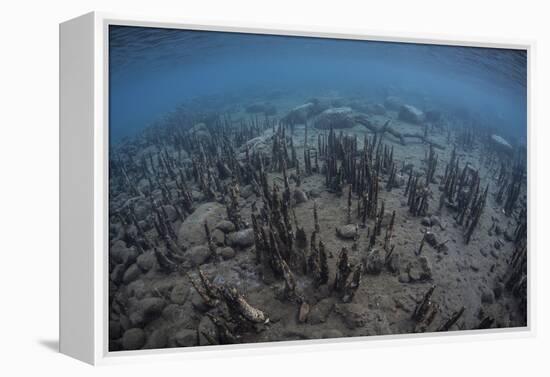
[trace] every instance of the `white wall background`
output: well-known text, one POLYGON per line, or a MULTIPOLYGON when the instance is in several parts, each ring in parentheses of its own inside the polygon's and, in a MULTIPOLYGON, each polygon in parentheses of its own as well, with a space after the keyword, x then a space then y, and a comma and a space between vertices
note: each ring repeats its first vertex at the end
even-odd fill
POLYGON ((447 376, 490 375, 541 375, 549 372, 548 352, 550 348, 548 288, 550 284, 549 258, 546 243, 548 199, 548 158, 549 96, 550 43, 549 10, 543 1, 490 1, 466 0, 447 2, 439 0, 393 1, 338 0, 329 2, 290 0, 251 1, 172 0, 80 0, 40 0, 2 1, 0 28, 0 94, 0 194, 0 375, 46 374, 134 376, 169 375, 259 375, 263 376, 298 375, 305 376, 344 375, 443 375, 447 376), (343 351, 326 351, 232 358, 110 367, 94 369, 53 351, 57 346, 58 329, 58 23, 91 10, 99 10, 197 19, 264 22, 284 24, 361 28, 381 33, 402 32, 428 33, 449 37, 476 37, 523 38, 536 40, 533 94, 533 147, 536 161, 531 172, 531 182, 536 188, 536 198, 532 198, 532 208, 536 208, 536 224, 531 224, 536 255, 536 337, 493 341, 464 342, 457 339, 441 344, 433 340, 417 345, 375 347, 359 347, 343 351))

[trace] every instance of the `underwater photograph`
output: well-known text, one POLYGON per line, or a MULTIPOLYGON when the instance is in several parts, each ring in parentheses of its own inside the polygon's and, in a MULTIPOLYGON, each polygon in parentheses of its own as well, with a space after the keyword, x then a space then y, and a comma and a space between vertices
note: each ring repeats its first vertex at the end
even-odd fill
POLYGON ((527 50, 510 49, 110 25, 108 39, 109 183, 108 334, 110 351, 171 348, 286 341, 528 327, 527 176, 527 50))

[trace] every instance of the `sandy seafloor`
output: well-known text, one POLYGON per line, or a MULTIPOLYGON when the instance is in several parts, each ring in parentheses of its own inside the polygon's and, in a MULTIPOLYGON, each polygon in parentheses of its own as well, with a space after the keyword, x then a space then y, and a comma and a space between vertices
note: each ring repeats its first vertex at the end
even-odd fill
MULTIPOLYGON (((429 213, 439 218, 441 226, 428 227, 422 224, 423 217, 414 217, 409 213, 403 185, 390 191, 385 190, 385 174, 378 198, 385 203, 386 214, 396 211, 393 242, 400 259, 400 273, 392 273, 384 268, 380 274, 363 274, 361 283, 351 303, 343 303, 324 286, 314 289, 310 278, 296 274, 299 288, 305 292, 311 308, 304 323, 298 320, 299 305, 281 298, 282 281, 264 282, 254 261, 254 245, 244 248, 236 247, 218 262, 208 261, 199 266, 214 283, 235 286, 251 305, 265 312, 271 321, 259 330, 240 334, 240 343, 413 333, 419 329, 411 317, 415 307, 432 284, 435 288, 432 299, 439 310, 426 332, 434 331, 456 311, 464 307, 464 313, 450 331, 475 329, 487 315, 495 319, 493 327, 506 328, 526 325, 519 302, 504 286, 504 279, 510 271, 508 263, 514 251, 514 243, 506 240, 505 234, 512 235, 516 225, 514 218, 505 216, 501 205, 497 205, 494 198, 496 173, 485 166, 482 147, 476 144, 470 152, 457 149, 461 168, 467 162, 480 172, 482 187, 490 183, 489 196, 479 224, 468 245, 464 244, 464 228, 454 222, 454 213, 445 207, 438 212, 439 185, 434 183, 429 186, 434 196, 430 199, 429 213), (439 242, 447 241, 447 250, 440 252, 426 244, 419 257, 416 253, 425 230, 433 231, 439 242), (427 264, 430 278, 419 282, 414 278, 422 271, 422 263, 427 264), (502 232, 493 231, 495 223, 502 232)), ((137 255, 114 276, 111 270, 111 296, 123 310, 110 310, 110 349, 158 348, 203 345, 211 344, 200 334, 205 331, 215 332, 200 297, 190 283, 188 274, 194 275, 194 269, 168 274, 160 270, 151 250, 142 255, 137 255), (157 298, 146 320, 133 320, 133 311, 141 312, 148 298, 157 298)), ((301 177, 301 190, 307 194, 307 201, 295 205, 294 209, 299 223, 309 237, 314 228, 313 207, 316 202, 319 216, 320 234, 329 254, 329 286, 334 279, 336 259, 343 246, 349 248, 351 264, 361 263, 366 256, 368 245, 367 229, 373 227, 373 220, 369 220, 366 229, 359 228, 357 241, 341 239, 334 229, 347 223, 347 185, 341 196, 326 191, 324 174, 301 177)), ((397 165, 414 164, 415 169, 422 169, 428 148, 426 144, 412 141, 403 146, 389 135, 381 141, 393 148, 397 165)), ((429 136, 447 148, 436 151, 438 159, 436 182, 440 181, 453 149, 447 142, 447 133, 436 130, 429 136)), ((382 124, 391 117, 393 128, 407 132, 421 132, 420 126, 399 121, 396 111, 389 111, 384 115, 372 116, 376 124, 382 124)), ((251 205, 256 201, 261 203, 250 187, 240 187, 241 196, 239 200, 242 218, 250 224, 251 205)), ((119 265, 117 257, 132 248, 116 238, 111 228, 111 266, 119 265)), ((197 185, 192 186, 195 207, 206 212, 219 205, 205 200, 197 185)), ((209 218, 220 253, 226 246, 227 236, 214 228, 226 211, 221 211, 222 215, 209 218)), ((299 160, 303 157, 304 125, 296 125, 292 135, 299 160)), ((279 116, 304 101, 284 99, 272 101, 277 107, 279 116)), ((349 135, 357 135, 361 150, 364 134, 372 135, 364 126, 336 130, 349 135)), ((130 195, 124 193, 111 196, 110 211, 123 206, 130 195)), ((326 131, 308 127, 308 146, 317 146, 317 133, 326 131)), ((235 121, 250 118, 243 107, 230 116, 235 121)), ((269 173, 270 185, 274 180, 282 187, 281 174, 269 173)), ((174 220, 171 225, 177 234, 181 230, 182 221, 174 220)), ((352 221, 360 222, 355 215, 357 198, 354 194, 352 221)), ((269 127, 262 137, 268 139, 272 132, 269 127)), ((147 153, 159 152, 149 146, 147 153)), ((376 246, 380 249, 383 235, 376 246)), ((149 216, 145 208, 143 218, 149 216)), ((296 183, 291 180, 291 191, 296 183)))

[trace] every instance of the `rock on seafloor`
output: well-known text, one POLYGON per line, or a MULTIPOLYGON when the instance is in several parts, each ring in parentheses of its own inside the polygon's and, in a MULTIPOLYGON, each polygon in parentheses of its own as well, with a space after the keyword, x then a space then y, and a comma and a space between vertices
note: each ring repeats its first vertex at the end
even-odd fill
POLYGON ((195 246, 191 248, 185 252, 185 257, 190 261, 193 266, 199 266, 206 262, 210 257, 211 253, 207 246, 203 245, 195 246))
POLYGON ((416 124, 421 124, 424 118, 424 115, 422 111, 415 107, 411 105, 402 105, 399 111, 399 119, 406 122, 416 124))
POLYGON ((145 344, 146 338, 145 333, 142 329, 138 328, 131 328, 125 332, 122 338, 122 345, 125 350, 137 350, 142 348, 145 344))
POLYGON ((340 226, 336 228, 336 233, 340 238, 347 239, 354 239, 357 235, 357 226, 353 224, 350 224, 346 225, 340 226))
POLYGON ((190 215, 181 224, 177 234, 177 242, 180 247, 187 248, 194 246, 205 244, 207 242, 204 225, 206 221, 211 228, 212 228, 223 219, 226 213, 225 207, 218 203, 210 202, 201 205, 190 215))
POLYGON ((230 246, 236 247, 245 248, 254 244, 254 233, 252 228, 249 228, 242 230, 228 234, 227 241, 230 246))

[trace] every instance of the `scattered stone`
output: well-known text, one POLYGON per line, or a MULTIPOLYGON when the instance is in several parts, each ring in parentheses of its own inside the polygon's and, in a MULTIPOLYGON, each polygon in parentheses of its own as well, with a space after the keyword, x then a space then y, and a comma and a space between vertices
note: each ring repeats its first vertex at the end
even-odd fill
POLYGON ((495 296, 494 295, 493 291, 487 289, 483 291, 481 297, 481 302, 485 304, 490 304, 494 303, 495 296))
POLYGON ((176 284, 173 288, 170 295, 170 299, 173 303, 177 304, 181 304, 180 305, 185 303, 189 295, 189 288, 190 287, 185 284, 181 283, 180 284, 176 284))
POLYGON ((350 107, 337 107, 333 108, 330 108, 324 111, 315 118, 313 122, 314 127, 318 129, 322 129, 326 130, 333 129, 352 128, 355 124, 354 118, 350 115, 354 112, 350 107))
POLYGON ((138 254, 137 250, 133 247, 127 248, 124 242, 119 240, 115 244, 111 246, 109 252, 112 259, 118 263, 128 266, 136 261, 138 254))
POLYGON ((322 191, 321 190, 317 188, 314 188, 309 191, 309 196, 313 198, 317 198, 320 197, 322 191))
POLYGON ((495 285, 494 289, 493 287, 493 292, 495 299, 499 299, 504 291, 504 284, 500 282, 497 282, 495 285))
POLYGON ((342 304, 338 303, 333 307, 336 313, 342 316, 345 324, 348 328, 352 330, 359 327, 363 327, 366 323, 366 312, 367 308, 363 305, 354 303, 342 304))
POLYGON ((389 110, 398 111, 401 107, 403 105, 403 101, 398 97, 394 96, 389 96, 385 99, 384 103, 384 107, 389 110))
POLYGON ((177 213, 175 208, 171 205, 164 205, 163 208, 164 212, 165 212, 169 222, 173 222, 177 220, 177 213))
POLYGON ((514 239, 513 234, 512 236, 508 230, 507 230, 503 233, 503 237, 505 241, 510 242, 514 241, 514 239))
POLYGON ((143 330, 139 328, 131 328, 125 332, 122 338, 122 345, 125 350, 135 350, 140 349, 144 346, 146 338, 145 339, 145 334, 143 330))
POLYGON ((398 253, 394 252, 390 257, 386 264, 386 266, 391 273, 399 273, 400 271, 400 257, 398 253))
POLYGON ((207 246, 203 245, 193 247, 185 252, 185 257, 195 266, 199 266, 206 262, 209 258, 211 256, 210 251, 207 246))
POLYGON ((386 109, 382 104, 376 103, 375 104, 371 104, 367 106, 366 112, 375 115, 385 115, 386 113, 386 109))
POLYGON ((427 243, 431 246, 435 248, 439 245, 439 242, 435 234, 432 232, 427 231, 425 234, 425 239, 427 243))
POLYGON ((189 347, 196 346, 198 343, 197 335, 197 331, 192 329, 182 329, 175 333, 171 339, 169 340, 169 344, 178 347, 189 347))
POLYGON ((310 311, 310 306, 307 302, 303 301, 301 305, 299 311, 298 320, 300 323, 304 323, 306 320, 310 311))
POLYGON ((194 289, 193 288, 190 292, 188 299, 189 300, 191 301, 193 309, 194 308, 200 312, 206 312, 209 308, 209 307, 205 302, 198 292, 194 289))
POLYGON ((162 318, 168 321, 173 322, 177 321, 182 318, 185 314, 183 307, 177 304, 168 304, 164 309, 162 313, 162 318))
POLYGON ((227 240, 229 245, 235 247, 245 248, 254 245, 254 233, 252 228, 248 228, 243 230, 242 230, 228 234, 228 238, 227 240))
POLYGON ((325 298, 314 305, 311 309, 307 318, 307 322, 312 325, 315 325, 326 322, 327 319, 334 307, 334 299, 330 298, 325 298))
POLYGON ((225 207, 218 203, 214 202, 210 202, 201 205, 189 216, 181 224, 177 234, 177 242, 180 247, 187 248, 207 243, 204 226, 205 221, 210 225, 215 224, 222 220, 226 212, 225 207))
POLYGON ((513 152, 513 148, 505 139, 500 136, 493 134, 490 139, 491 142, 493 146, 497 151, 502 153, 505 154, 510 154, 513 152))
POLYGON ((136 262, 140 269, 146 272, 150 270, 155 266, 156 261, 156 257, 154 253, 155 252, 150 251, 149 252, 145 252, 138 257, 136 262))
POLYGON ((160 316, 166 304, 165 300, 161 298, 153 297, 149 297, 141 300, 131 307, 129 311, 129 319, 133 326, 141 326, 160 316))
POLYGON ((306 193, 302 190, 298 188, 296 188, 293 193, 293 197, 297 205, 298 204, 299 204, 307 202, 308 198, 306 193))
POLYGON ((147 201, 143 199, 135 202, 134 207, 133 206, 135 216, 138 221, 143 220, 150 214, 151 210, 151 204, 147 201))
POLYGON ((353 224, 350 224, 346 225, 340 226, 336 228, 336 234, 340 237, 344 239, 353 239, 356 237, 357 233, 357 226, 353 224))
POLYGON ((420 256, 417 263, 409 265, 409 272, 408 270, 409 281, 413 282, 422 281, 427 281, 432 279, 432 273, 431 264, 426 256, 420 256))
POLYGON ((410 123, 415 124, 421 124, 424 118, 424 115, 422 111, 415 107, 411 105, 404 105, 400 107, 399 114, 398 116, 400 120, 410 123))
POLYGON ((240 188, 240 196, 245 199, 247 199, 254 193, 253 189, 251 185, 247 185, 240 188))
POLYGON ((380 251, 378 249, 374 249, 370 251, 365 259, 365 263, 366 273, 375 275, 379 274, 382 270, 384 266, 384 260, 381 255, 380 251))
POLYGON ((223 220, 218 223, 217 222, 216 228, 220 230, 225 233, 235 232, 235 226, 231 221, 225 220, 223 220))
POLYGON ((429 110, 425 112, 425 116, 426 120, 433 123, 434 122, 438 122, 441 120, 442 116, 441 112, 436 110, 429 110))
POLYGON ((137 279, 141 275, 141 271, 137 264, 132 264, 126 271, 123 276, 123 281, 126 285, 127 284, 137 279))
POLYGON ((224 260, 228 260, 234 258, 236 254, 234 249, 230 247, 224 247, 222 248, 218 248, 217 250, 217 254, 221 256, 224 260))
POLYGON ((401 272, 398 278, 398 281, 401 283, 409 283, 410 281, 409 274, 407 273, 401 272))
POLYGON ((432 223, 430 217, 425 217, 421 220, 421 224, 428 227, 432 226, 432 223))
POLYGON ((110 275, 110 280, 115 283, 118 283, 122 281, 126 268, 124 264, 117 264, 113 269, 110 275))
POLYGON ((330 330, 326 330, 321 333, 321 338, 324 339, 339 338, 344 336, 344 334, 340 331, 336 329, 328 329, 330 330))
POLYGON ((211 234, 212 240, 214 243, 215 244, 219 246, 224 245, 225 241, 225 235, 223 231, 219 229, 215 229, 211 234))
POLYGON ((210 339, 217 340, 217 328, 208 316, 203 316, 200 321, 198 328, 198 334, 199 332, 198 339, 200 346, 207 345, 211 345, 210 339), (207 334, 206 336, 203 334, 207 334))
POLYGON ((166 347, 168 342, 167 331, 164 329, 156 329, 149 335, 145 344, 143 348, 146 349, 157 349, 164 348, 166 347))
POLYGON ((127 291, 128 297, 134 297, 139 300, 140 300, 145 297, 145 296, 147 292, 144 281, 142 280, 135 280, 127 285, 127 291))

